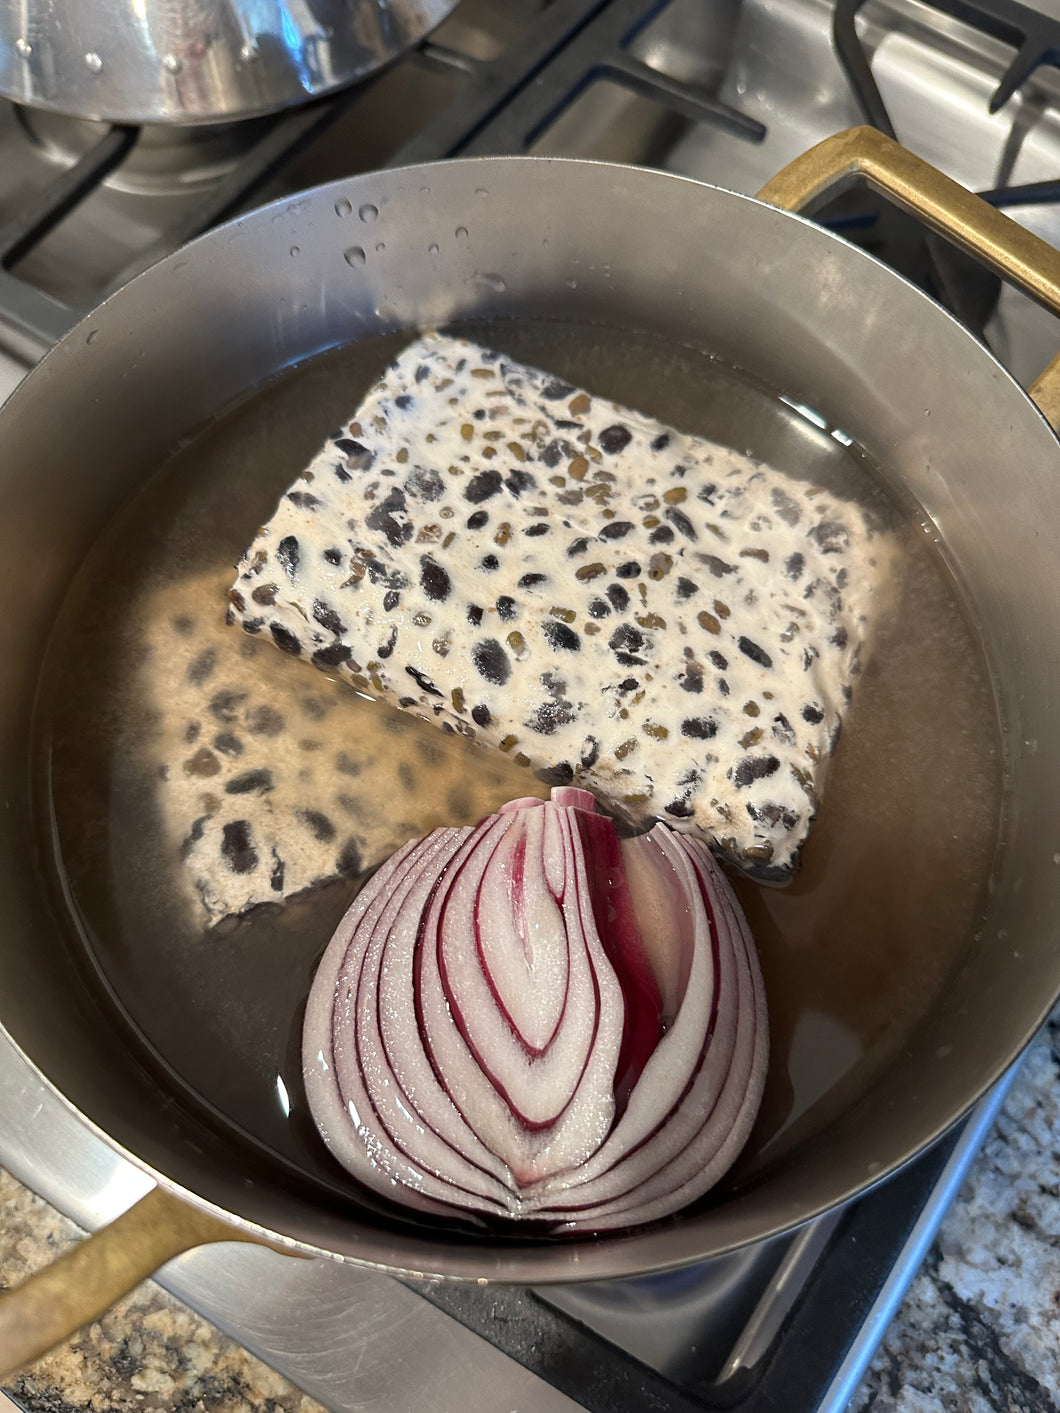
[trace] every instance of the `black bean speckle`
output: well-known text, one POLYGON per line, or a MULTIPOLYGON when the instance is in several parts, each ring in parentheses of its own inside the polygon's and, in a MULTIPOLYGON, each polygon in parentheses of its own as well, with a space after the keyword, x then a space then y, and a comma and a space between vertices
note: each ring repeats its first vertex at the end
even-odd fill
POLYGON ((253 770, 247 771, 242 774, 232 778, 225 787, 225 792, 231 795, 254 793, 265 793, 273 788, 274 783, 271 771, 265 767, 253 770))
POLYGON ((479 504, 499 493, 503 483, 501 472, 494 470, 486 470, 472 477, 467 483, 464 490, 464 499, 473 504, 479 504))
POLYGON ((783 713, 778 713, 773 720, 772 729, 773 736, 783 745, 796 745, 796 734, 789 721, 783 713))
POLYGON ((211 713, 218 721, 228 724, 235 722, 238 716, 238 710, 240 706, 246 699, 247 693, 235 690, 230 689, 220 691, 214 694, 209 703, 209 709, 211 713))
POLYGON ((535 777, 544 784, 551 786, 561 786, 570 784, 574 777, 574 770, 569 762, 561 762, 553 766, 541 767, 535 771, 535 777))
POLYGON ((649 538, 650 544, 668 544, 672 542, 674 538, 673 530, 669 526, 661 525, 654 529, 649 538))
POLYGON ((334 824, 329 820, 327 816, 318 811, 310 809, 304 809, 297 812, 300 819, 310 830, 318 841, 326 843, 331 841, 335 838, 336 832, 334 824))
POLYGON ((669 444, 672 437, 669 433, 664 432, 655 437, 651 443, 651 450, 655 452, 659 452, 665 449, 669 444))
POLYGON ((448 572, 428 556, 422 556, 421 561, 421 586, 428 599, 437 602, 447 599, 451 591, 451 581, 448 572))
POLYGON ((323 647, 316 649, 311 656, 311 660, 314 666, 324 669, 340 667, 352 657, 350 646, 341 642, 334 642, 323 647))
POLYGON ((425 673, 414 667, 406 666, 405 673, 414 679, 424 692, 440 698, 443 694, 425 673))
POLYGON ((337 867, 340 874, 348 878, 356 878, 363 870, 364 866, 361 852, 355 840, 348 838, 338 856, 337 867))
POLYGON ((246 820, 237 820, 226 823, 223 827, 220 851, 223 858, 233 872, 243 874, 250 872, 258 865, 259 857, 253 845, 250 823, 246 820))
POLYGON ((391 612, 398 607, 400 600, 400 595, 397 590, 391 589, 386 592, 383 599, 383 608, 385 612, 391 612))
POLYGON ((270 886, 274 892, 282 892, 285 875, 285 863, 273 849, 273 865, 270 875, 270 886))
POLYGON ((545 535, 549 532, 550 527, 547 522, 536 522, 525 529, 524 534, 529 537, 537 537, 545 535))
POLYGON ((466 524, 468 529, 473 530, 478 530, 484 527, 489 521, 489 515, 487 511, 483 510, 477 510, 468 517, 466 524))
POLYGON ((504 485, 514 497, 518 498, 525 492, 536 488, 536 481, 532 474, 519 468, 512 468, 505 479, 504 485))
POLYGON ((290 535, 281 539, 276 550, 276 557, 290 579, 295 579, 300 563, 300 549, 297 537, 290 535))
POLYGON ((324 628, 337 635, 345 634, 346 628, 338 613, 323 601, 318 599, 313 604, 313 617, 324 628))
POLYGON ((575 717, 575 711, 569 702, 549 700, 541 704, 527 719, 525 723, 529 729, 543 735, 552 735, 557 728, 569 724, 575 717))
POLYGON ((664 514, 678 532, 690 541, 694 541, 698 538, 692 522, 686 514, 675 506, 669 506, 664 514))
POLYGON ((480 568, 485 572, 495 572, 499 567, 499 559, 495 554, 489 553, 480 562, 480 568))
POLYGON ((510 676, 511 666, 507 653, 496 639, 484 639, 473 645, 471 652, 472 661, 477 671, 488 681, 497 685, 504 685, 510 676))
POLYGON ((336 548, 328 548, 323 551, 323 557, 326 561, 334 566, 341 565, 343 558, 342 552, 336 548))
POLYGON ((694 808, 685 800, 677 799, 664 806, 664 812, 673 817, 680 818, 690 818, 694 813, 694 808))
MULTIPOLYGON (((608 641, 609 647, 617 654, 619 662, 625 665, 637 665, 627 659, 629 654, 638 653, 643 649, 645 641, 644 634, 638 629, 627 623, 621 623, 613 632, 608 641)), ((637 663, 642 663, 643 659, 637 659, 637 663)))
POLYGON ((278 736, 283 730, 285 725, 284 717, 274 708, 266 703, 251 709, 247 716, 247 727, 252 733, 268 737, 278 736))
POLYGON ((608 540, 615 540, 623 538, 635 529, 633 523, 629 521, 619 520, 614 520, 603 526, 599 532, 600 538, 608 540))
POLYGON ((601 449, 608 454, 617 454, 626 448, 632 439, 632 435, 626 427, 619 424, 615 424, 601 432, 598 439, 601 449))
POLYGON ((386 660, 392 655, 397 642, 398 634, 398 627, 395 623, 391 628, 390 632, 385 642, 380 645, 377 650, 378 658, 386 660))
POLYGON ((641 565, 635 561, 628 561, 618 566, 615 572, 618 578, 623 579, 633 579, 638 577, 641 573, 641 565))
POLYGON ((483 608, 475 604, 470 604, 467 610, 467 622, 473 626, 480 626, 483 616, 483 608))
POLYGON ((345 453, 348 465, 356 469, 367 469, 374 459, 374 455, 361 443, 349 437, 339 437, 335 439, 335 444, 338 449, 345 453))
POLYGON ((532 572, 522 575, 518 582, 518 586, 524 589, 531 589, 536 587, 545 582, 547 578, 547 574, 536 572, 532 572))
POLYGON ((841 522, 824 519, 809 530, 808 537, 815 541, 823 554, 842 553, 849 547, 849 528, 841 522))
POLYGON ((696 594, 699 590, 699 586, 687 577, 681 576, 676 580, 676 597, 680 600, 685 600, 696 594))
POLYGON ((805 560, 803 555, 796 551, 785 560, 784 568, 786 576, 793 581, 798 580, 805 568, 805 560))
POLYGON ((733 781, 738 788, 744 788, 750 785, 756 780, 768 777, 779 769, 780 761, 774 756, 746 757, 737 764, 732 773, 733 781))
POLYGON ((548 401, 555 401, 564 399, 574 392, 573 387, 558 379, 552 379, 541 389, 541 396, 548 401))
POLYGON ((557 650, 576 651, 580 649, 581 643, 579 635, 565 623, 549 619, 542 624, 542 632, 550 646, 557 650))
POLYGON ((717 723, 709 717, 695 717, 682 720, 681 731, 683 736, 693 739, 702 740, 712 739, 717 733, 717 723))
POLYGON ((397 395, 394 400, 396 406, 403 410, 409 410, 414 404, 414 399, 412 395, 406 393, 397 395))
POLYGON ((182 842, 180 849, 180 857, 182 861, 186 861, 196 843, 203 837, 205 826, 209 819, 206 814, 196 819, 192 824, 188 834, 182 842))
POLYGON ((407 503, 404 491, 396 486, 391 488, 385 499, 373 508, 366 518, 365 522, 368 528, 383 534, 391 545, 397 547, 407 543, 414 533, 414 526, 407 513, 407 503))
POLYGON ((679 680, 681 688, 687 692, 697 694, 703 691, 703 677, 702 670, 695 664, 687 666, 679 680))
POLYGON ((296 636, 280 623, 273 623, 269 625, 271 634, 276 645, 284 652, 293 656, 301 655, 301 645, 296 636))
POLYGON ((748 658, 765 668, 772 668, 772 657, 761 647, 745 636, 741 636, 738 641, 739 648, 748 658))
POLYGON ((709 655, 710 660, 714 666, 723 671, 727 669, 729 664, 727 659, 719 650, 712 650, 709 655))
POLYGON ((706 554, 700 556, 712 575, 717 578, 721 578, 736 571, 734 566, 714 555, 706 554))
POLYGON ((201 686, 211 675, 216 665, 217 653, 214 648, 207 648, 197 655, 190 665, 187 672, 187 679, 192 685, 201 686))
POLYGON ((471 715, 475 723, 484 729, 489 726, 491 719, 491 714, 488 708, 485 704, 477 704, 472 708, 471 715))
POLYGON ((588 612, 590 616, 595 619, 600 619, 611 615, 611 606, 603 599, 597 596, 588 604, 588 612))
POLYGON ((445 487, 441 473, 436 468, 416 466, 409 474, 405 483, 408 493, 422 502, 435 502, 443 496, 445 487))
POLYGON ((516 601, 511 596, 503 595, 498 598, 496 605, 498 615, 502 621, 509 622, 515 619, 517 611, 516 601))
POLYGON ((629 604, 629 594, 623 586, 613 582, 606 590, 607 597, 616 611, 621 612, 625 611, 629 604))
POLYGON ((587 537, 581 537, 574 540, 568 547, 566 552, 568 557, 574 557, 585 552, 588 547, 589 541, 587 537))
POLYGON ((817 725, 824 719, 824 712, 818 705, 807 703, 802 707, 801 714, 804 720, 810 724, 817 725))
POLYGON ((585 738, 581 751, 580 758, 581 765, 587 769, 592 767, 599 760, 600 747, 599 740, 594 736, 590 735, 585 738))
POLYGON ((636 690, 639 685, 639 680, 635 677, 628 677, 619 682, 617 690, 621 693, 625 693, 636 690))

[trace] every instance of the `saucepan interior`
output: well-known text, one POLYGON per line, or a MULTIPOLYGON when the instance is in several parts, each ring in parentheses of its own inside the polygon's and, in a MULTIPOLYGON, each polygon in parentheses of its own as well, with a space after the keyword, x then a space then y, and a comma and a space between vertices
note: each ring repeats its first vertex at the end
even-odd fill
POLYGON ((927 299, 860 252, 801 220, 727 193, 661 175, 585 163, 503 158, 378 174, 322 189, 214 232, 133 282, 52 353, 4 410, 3 565, 8 584, 0 713, 4 734, 2 1019, 9 1033, 64 1096, 117 1145, 195 1200, 302 1247, 423 1274, 525 1281, 619 1276, 694 1261, 792 1225, 862 1189, 918 1151, 974 1101, 1028 1040, 1060 987, 1049 930, 1060 888, 1049 810, 1060 776, 1048 715, 1060 685, 1049 549, 1039 531, 1055 512, 1056 441, 1031 404, 986 352, 927 299), (800 882, 785 901, 744 892, 761 939, 774 1018, 774 1067, 761 1123, 742 1164, 719 1192, 667 1223, 606 1239, 526 1242, 408 1221, 357 1195, 314 1142, 292 1059, 308 977, 350 890, 336 885, 251 924, 205 933, 158 864, 152 781, 137 770, 138 731, 168 709, 164 654, 223 590, 228 568, 292 478, 413 330, 449 325, 651 414, 712 435, 813 479, 850 478, 889 515, 904 548, 892 645, 862 684, 835 767, 841 814, 824 812, 800 882), (129 604, 151 601, 169 638, 138 641, 129 604))

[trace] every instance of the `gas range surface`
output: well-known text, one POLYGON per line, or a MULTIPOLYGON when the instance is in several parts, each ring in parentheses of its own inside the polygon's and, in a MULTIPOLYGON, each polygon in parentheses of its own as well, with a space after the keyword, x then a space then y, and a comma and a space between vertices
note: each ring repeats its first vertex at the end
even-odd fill
MULTIPOLYGON (((222 219, 321 182, 382 166, 462 155, 529 152, 651 165, 750 194, 807 146, 882 111, 901 141, 965 184, 986 192, 1053 244, 1060 245, 1060 212, 1049 184, 1060 169, 1060 74, 1043 67, 1023 75, 1015 95, 991 114, 991 100, 1014 58, 992 0, 987 34, 919 0, 838 1, 798 0, 508 0, 466 0, 428 42, 364 86, 271 118, 207 128, 125 130, 0 104, 0 344, 14 377, 111 291, 154 261, 222 219), (852 83, 851 35, 869 62, 876 89, 852 83), (846 36, 846 61, 832 38, 836 24, 846 36)), ((642 1280, 534 1292, 400 1284, 373 1273, 225 1248, 195 1252, 169 1267, 170 1288, 330 1407, 393 1410, 419 1406, 444 1374, 469 1413, 490 1407, 501 1385, 526 1409, 713 1408, 841 1409, 1000 1102, 1000 1088, 961 1130, 862 1201, 788 1236, 686 1271, 642 1280), (406 1351, 420 1341, 435 1362, 430 1385, 406 1351)), ((150 1184, 71 1117, 8 1047, 0 1050, 0 1090, 16 1124, 0 1140, 0 1161, 61 1209, 89 1227, 116 1216, 150 1184)), ((1029 381, 1060 347, 1056 324, 1023 297, 954 265, 938 245, 899 229, 862 195, 820 217, 898 265, 968 318, 1018 379, 1029 381)))

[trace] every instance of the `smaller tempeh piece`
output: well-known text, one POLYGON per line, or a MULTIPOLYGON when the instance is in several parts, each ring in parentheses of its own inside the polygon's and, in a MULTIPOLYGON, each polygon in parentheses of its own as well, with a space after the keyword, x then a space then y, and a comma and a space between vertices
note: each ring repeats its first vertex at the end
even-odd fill
POLYGON ((243 557, 230 599, 233 621, 358 688, 503 751, 549 784, 579 783, 639 827, 657 818, 705 837, 740 867, 764 876, 785 877, 797 864, 894 551, 894 539, 858 506, 718 445, 695 438, 466 341, 431 333, 411 343, 293 485, 243 557))

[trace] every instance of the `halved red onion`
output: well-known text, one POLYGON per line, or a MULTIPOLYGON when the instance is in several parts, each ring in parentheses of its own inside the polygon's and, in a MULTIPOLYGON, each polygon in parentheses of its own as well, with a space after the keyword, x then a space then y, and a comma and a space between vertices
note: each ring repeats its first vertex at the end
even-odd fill
POLYGON ((366 884, 343 919, 318 968, 307 1006, 302 1049, 307 1094, 317 1126, 337 1159, 364 1184, 418 1211, 526 1220, 573 1232, 631 1226, 669 1214, 701 1195, 728 1169, 747 1139, 761 1099, 769 1048, 764 993, 753 940, 731 889, 706 848, 661 824, 646 835, 622 841, 586 791, 560 787, 547 803, 533 797, 514 801, 473 828, 440 829, 403 847, 366 884))

